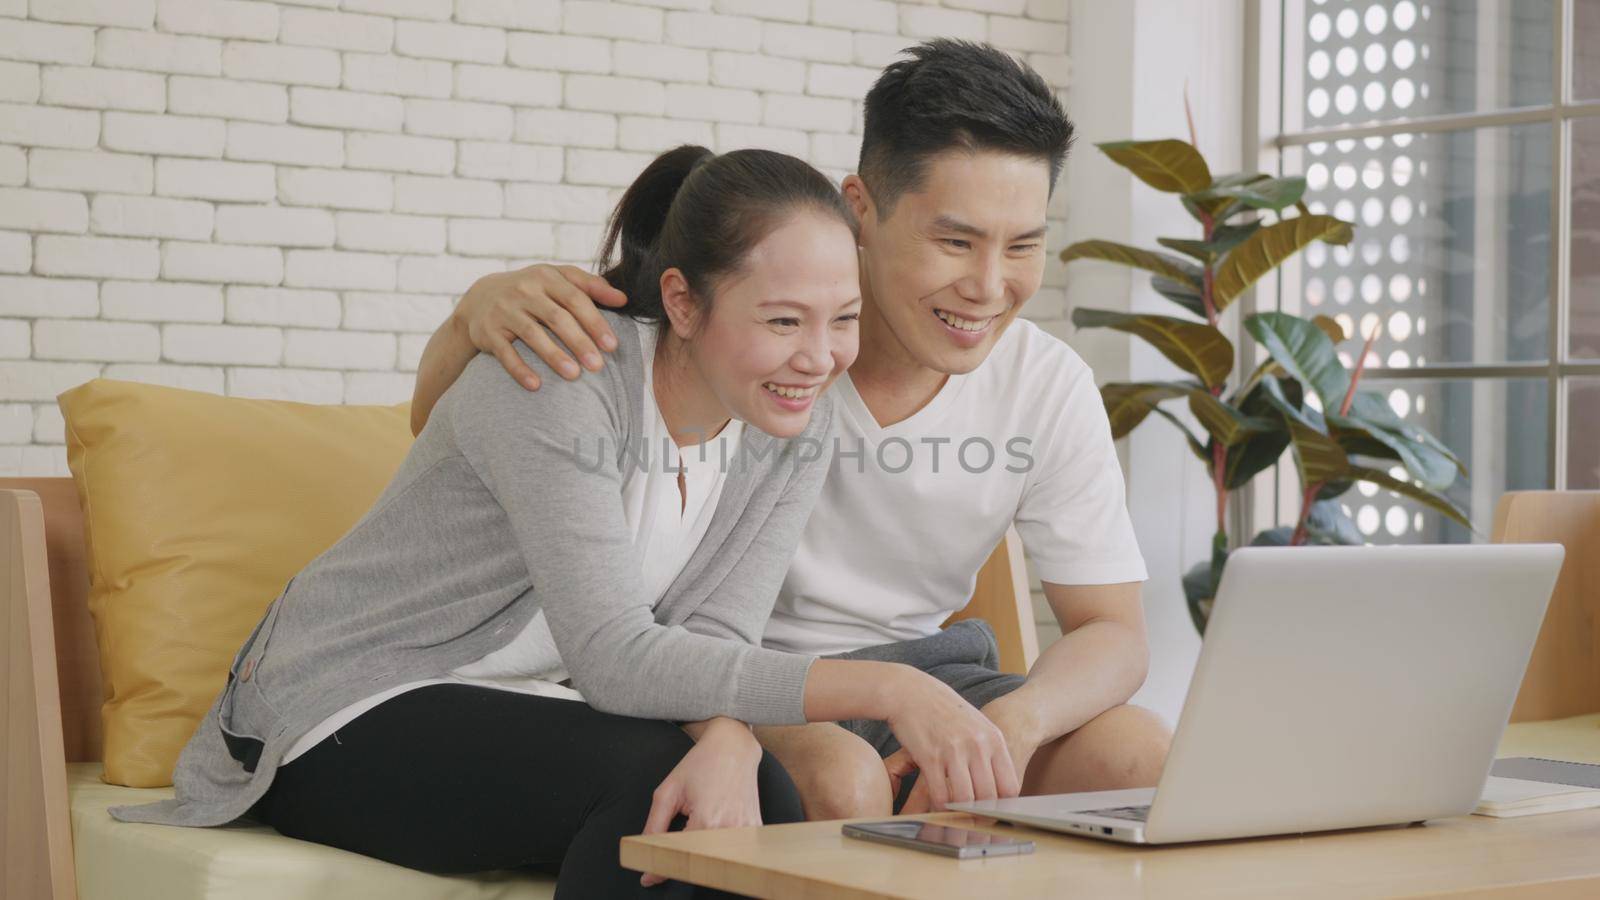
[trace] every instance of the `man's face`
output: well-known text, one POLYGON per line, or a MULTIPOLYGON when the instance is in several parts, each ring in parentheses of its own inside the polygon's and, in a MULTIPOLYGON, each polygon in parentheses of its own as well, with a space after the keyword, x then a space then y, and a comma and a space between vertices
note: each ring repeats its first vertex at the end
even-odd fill
POLYGON ((918 364, 948 374, 967 373, 978 366, 1041 283, 1044 265, 1046 209, 1049 197, 1048 162, 994 151, 952 151, 931 158, 925 168, 921 185, 899 197, 886 220, 858 182, 850 192, 861 222, 862 282, 873 300, 863 318, 870 317, 918 364))

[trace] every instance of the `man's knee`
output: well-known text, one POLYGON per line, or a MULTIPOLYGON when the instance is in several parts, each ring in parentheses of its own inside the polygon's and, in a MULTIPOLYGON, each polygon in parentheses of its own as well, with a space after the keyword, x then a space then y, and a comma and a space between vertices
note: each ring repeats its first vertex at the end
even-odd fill
POLYGON ((762 742, 781 761, 798 788, 807 819, 815 820, 888 815, 892 812, 892 797, 887 772, 877 752, 861 738, 832 724, 815 724, 795 728, 757 729, 762 742))
POLYGON ((1122 705, 1107 711, 1088 724, 1097 725, 1105 733, 1099 744, 1113 758, 1121 762, 1109 768, 1119 772, 1129 787, 1154 787, 1160 779, 1170 747, 1172 734, 1164 721, 1152 711, 1135 705, 1122 705))
POLYGON ((849 741, 839 741, 818 756, 819 788, 806 797, 808 818, 815 820, 891 815, 892 811, 891 785, 883 761, 869 744, 846 731, 849 741))
POLYGON ((1025 793, 1052 793, 1152 787, 1158 783, 1170 748, 1171 732, 1162 719, 1150 710, 1132 705, 1122 705, 1112 708, 1086 723, 1077 730, 1040 748, 1028 770, 1025 793))

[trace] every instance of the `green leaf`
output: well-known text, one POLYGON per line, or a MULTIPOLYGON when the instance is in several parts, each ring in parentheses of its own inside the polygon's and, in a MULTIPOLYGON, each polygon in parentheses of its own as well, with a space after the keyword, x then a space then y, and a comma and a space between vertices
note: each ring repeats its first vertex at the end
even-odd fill
POLYGON ((1395 413, 1383 396, 1374 392, 1358 391, 1353 398, 1348 416, 1398 434, 1408 439, 1421 444, 1450 460, 1462 476, 1468 475, 1467 469, 1454 452, 1425 429, 1406 422, 1395 413))
POLYGON ((1350 375, 1338 359, 1332 340, 1316 323, 1289 314, 1268 312, 1255 314, 1246 318, 1244 323, 1247 330, 1289 374, 1310 388, 1319 397, 1325 409, 1338 409, 1350 387, 1350 375))
MULTIPOLYGON (((1257 418, 1276 416, 1279 426, 1270 432, 1253 435, 1228 453, 1225 474, 1225 486, 1230 490, 1241 488, 1260 472, 1270 467, 1280 459, 1290 442, 1289 431, 1266 392, 1257 385, 1237 406, 1243 414, 1257 418)), ((1286 379, 1278 387, 1277 395, 1297 408, 1303 403, 1301 387, 1298 382, 1286 379)))
POLYGON ((1353 520, 1343 510, 1341 504, 1334 500, 1327 499, 1314 502, 1306 523, 1308 533, 1319 543, 1359 546, 1365 544, 1365 539, 1353 520))
POLYGON ((1254 209, 1267 209, 1276 212, 1299 203, 1307 188, 1304 177, 1293 176, 1282 178, 1262 178, 1242 183, 1217 186, 1193 196, 1197 202, 1205 202, 1215 199, 1236 200, 1244 206, 1254 209))
POLYGON ((1346 244, 1354 237, 1351 224, 1326 215, 1298 216, 1260 228, 1243 241, 1218 267, 1213 283, 1213 301, 1219 313, 1251 285, 1295 253, 1316 239, 1335 244, 1346 244))
POLYGON ((1076 327, 1108 327, 1141 337, 1183 370, 1196 376, 1208 389, 1222 385, 1231 372, 1234 358, 1234 347, 1220 331, 1210 325, 1172 317, 1147 314, 1131 314, 1076 307, 1071 317, 1076 327))
POLYGON ((1191 257, 1195 259, 1202 264, 1209 264, 1217 257, 1217 251, 1214 244, 1203 241, 1162 237, 1158 237, 1157 242, 1163 246, 1191 257))
MULTIPOLYGON (((1196 382, 1144 382, 1140 383, 1109 383, 1101 389, 1114 439, 1119 439, 1131 431, 1152 411, 1166 414, 1158 405, 1165 400, 1187 398, 1190 410, 1212 438, 1231 448, 1253 435, 1280 429, 1276 417, 1247 416, 1220 400, 1196 382)), ((1181 422, 1174 418, 1174 423, 1182 429, 1196 448, 1201 459, 1209 462, 1210 455, 1181 422)))
POLYGON ((1199 290, 1186 283, 1168 279, 1157 275, 1151 277, 1152 288, 1165 297, 1202 319, 1207 319, 1203 298, 1199 290))
POLYGON ((1258 220, 1237 225, 1222 225, 1214 229, 1212 241, 1207 241, 1161 237, 1156 240, 1163 246, 1193 258, 1205 266, 1211 264, 1235 248, 1262 225, 1258 220))
POLYGON ((1289 430, 1291 444, 1295 454, 1302 492, 1313 485, 1334 481, 1345 475, 1350 468, 1348 456, 1340 445, 1320 429, 1319 417, 1313 417, 1309 411, 1295 408, 1283 395, 1276 379, 1267 379, 1261 383, 1269 401, 1280 411, 1289 430))
POLYGON ((1301 478, 1302 491, 1315 484, 1332 482, 1347 471, 1349 466, 1348 456, 1337 442, 1299 419, 1287 418, 1291 441, 1301 478))
POLYGON ((1471 531, 1475 531, 1466 514, 1445 497, 1427 488, 1408 481, 1396 479, 1384 471, 1357 466, 1349 466, 1349 475, 1359 480, 1367 481, 1417 501, 1428 507, 1437 511, 1471 531))
POLYGON ((1268 433, 1278 430, 1278 423, 1272 419, 1248 416, 1217 398, 1207 391, 1196 389, 1188 393, 1189 408, 1200 423, 1214 439, 1231 448, 1256 435, 1268 433))
POLYGON ((1228 188, 1252 184, 1269 179, 1271 176, 1261 173, 1245 173, 1241 172, 1216 177, 1210 187, 1215 188, 1228 188))
MULTIPOLYGON (((1330 500, 1320 500, 1313 503, 1306 522, 1308 543, 1319 545, 1361 545, 1366 542, 1355 524, 1343 511, 1337 502, 1330 500)), ((1251 542, 1251 546, 1291 546, 1295 529, 1291 526, 1279 526, 1261 532, 1251 542)))
POLYGON ((1214 223, 1222 221, 1245 207, 1236 197, 1218 194, 1216 189, 1231 189, 1265 180, 1270 176, 1258 173, 1236 173, 1216 178, 1207 188, 1187 193, 1182 199, 1187 210, 1198 220, 1204 222, 1208 216, 1214 223))
POLYGON ((1102 143, 1097 145, 1107 156, 1154 189, 1169 193, 1188 193, 1209 188, 1212 179, 1209 169, 1202 155, 1189 143, 1175 139, 1152 141, 1129 141, 1102 143))
POLYGON ((1220 198, 1208 201, 1197 201, 1189 195, 1183 195, 1179 201, 1195 220, 1204 224, 1208 222, 1214 224, 1223 220, 1244 207, 1232 198, 1220 198))
POLYGON ((1199 271, 1190 264, 1171 256, 1104 240, 1088 240, 1073 244, 1060 253, 1060 259, 1064 262, 1087 258, 1117 263, 1146 270, 1165 278, 1199 287, 1199 271))
POLYGON ((1392 431, 1371 421, 1329 413, 1326 418, 1333 436, 1348 452, 1399 460, 1412 477, 1431 489, 1442 490, 1454 482, 1457 472, 1455 463, 1448 457, 1398 431, 1392 431))
POLYGON ((1148 382, 1144 383, 1109 383, 1101 388, 1101 394, 1111 425, 1113 438, 1118 440, 1135 429, 1152 412, 1168 420, 1183 434, 1190 448, 1202 462, 1209 462, 1209 455, 1205 447, 1182 421, 1159 405, 1161 401, 1184 396, 1190 392, 1204 390, 1196 383, 1172 382, 1148 382))
POLYGON ((1317 501, 1335 499, 1347 492, 1355 483, 1347 477, 1342 477, 1342 479, 1326 482, 1316 496, 1317 501))
POLYGON ((1250 541, 1250 546, 1258 546, 1281 547, 1290 546, 1293 536, 1294 528, 1290 526, 1279 526, 1262 531, 1250 541))
POLYGON ((1326 334, 1335 345, 1344 341, 1347 337, 1342 325, 1333 318, 1325 315, 1316 315, 1310 321, 1326 334))
POLYGON ((1113 438, 1120 439, 1137 427, 1156 406, 1161 401, 1184 396, 1187 391, 1176 383, 1162 382, 1142 383, 1108 383, 1101 388, 1101 394, 1111 426, 1113 438))
POLYGON ((1235 225, 1227 225, 1221 226, 1214 230, 1212 243, 1219 255, 1226 255, 1257 231, 1263 224, 1259 221, 1253 221, 1235 225))
POLYGON ((1192 567, 1181 579, 1191 617, 1198 631, 1203 635, 1225 567, 1229 553, 1226 534, 1218 531, 1213 537, 1211 558, 1192 567))

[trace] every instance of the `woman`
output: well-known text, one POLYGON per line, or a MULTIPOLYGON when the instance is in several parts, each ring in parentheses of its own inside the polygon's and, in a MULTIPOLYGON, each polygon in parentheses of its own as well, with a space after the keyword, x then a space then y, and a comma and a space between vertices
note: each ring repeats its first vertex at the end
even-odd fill
POLYGON ((830 420, 821 391, 854 360, 859 287, 849 215, 831 184, 803 162, 777 153, 680 147, 657 158, 630 187, 615 210, 601 259, 621 258, 604 276, 634 300, 611 324, 619 339, 618 362, 596 376, 531 394, 503 377, 493 358, 476 358, 444 397, 390 485, 354 529, 292 580, 235 657, 226 686, 178 761, 175 800, 111 810, 122 820, 217 826, 252 811, 283 833, 433 872, 455 873, 521 866, 560 867, 559 896, 616 896, 639 890, 640 880, 617 863, 620 836, 664 829, 682 813, 692 828, 800 819, 797 797, 783 770, 762 754, 747 725, 861 718, 887 719, 918 764, 972 772, 1014 795, 1016 778, 996 729, 946 686, 906 666, 809 658, 760 648, 761 629, 829 462, 821 449, 830 420))

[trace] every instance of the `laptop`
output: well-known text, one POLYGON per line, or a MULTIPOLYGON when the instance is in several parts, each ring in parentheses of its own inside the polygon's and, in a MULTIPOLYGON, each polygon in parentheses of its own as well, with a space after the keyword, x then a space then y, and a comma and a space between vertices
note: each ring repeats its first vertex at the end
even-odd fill
POLYGON ((1367 547, 1241 548, 1230 555, 1163 774, 1156 788, 951 803, 948 808, 1055 831, 1126 843, 1167 844, 1411 823, 1471 813, 1478 803, 1535 642, 1565 551, 1557 543, 1367 547))

